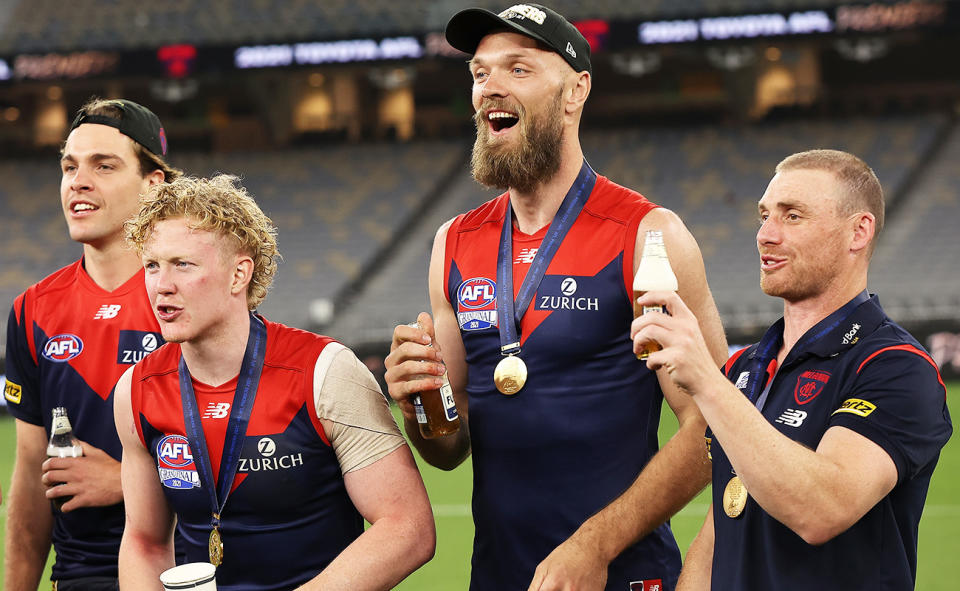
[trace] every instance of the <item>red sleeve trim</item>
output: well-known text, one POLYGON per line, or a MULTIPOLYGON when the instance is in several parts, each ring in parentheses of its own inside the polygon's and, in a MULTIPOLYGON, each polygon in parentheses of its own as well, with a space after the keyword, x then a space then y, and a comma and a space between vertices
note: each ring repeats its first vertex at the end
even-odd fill
POLYGON ((906 344, 886 347, 876 351, 867 357, 860 365, 857 370, 858 374, 866 364, 879 355, 884 352, 894 350, 910 352, 918 355, 932 365, 937 375, 938 380, 941 386, 946 390, 943 380, 936 363, 928 354, 912 345, 906 344))
POLYGON ((24 331, 27 341, 29 351, 34 364, 38 364, 33 323, 34 313, 33 306, 34 308, 36 286, 34 285, 27 289, 16 301, 16 307, 19 308, 22 301, 22 317, 18 318, 24 331))
POLYGON ((724 366, 724 374, 729 376, 729 372, 734 364, 739 358, 749 347, 745 347, 732 354, 724 366))
POLYGON ((142 395, 141 381, 142 371, 140 364, 135 364, 132 375, 131 374, 130 393, 131 413, 132 411, 134 425, 141 443, 146 448, 146 444, 139 415, 141 407, 142 395))
POLYGON ((464 216, 462 213, 454 219, 449 226, 445 238, 444 259, 444 267, 442 281, 443 292, 446 299, 450 301, 450 296, 448 288, 449 276, 455 248, 458 241, 458 236, 459 228, 464 216))

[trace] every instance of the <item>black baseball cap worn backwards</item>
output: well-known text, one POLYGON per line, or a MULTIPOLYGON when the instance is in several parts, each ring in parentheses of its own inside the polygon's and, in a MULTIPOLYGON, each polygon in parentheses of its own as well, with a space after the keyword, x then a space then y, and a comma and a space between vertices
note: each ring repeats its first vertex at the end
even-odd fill
POLYGON ((80 125, 85 123, 106 125, 117 129, 154 154, 160 156, 165 156, 167 152, 167 141, 164 129, 158 117, 151 111, 145 107, 135 102, 123 99, 106 101, 119 109, 122 114, 120 118, 102 115, 87 114, 83 108, 79 111, 70 128, 71 132, 80 125))
POLYGON ((469 54, 474 54, 482 38, 495 29, 510 29, 543 43, 560 55, 577 72, 586 71, 592 75, 589 44, 581 33, 561 15, 549 8, 538 4, 516 4, 497 14, 481 8, 469 8, 456 13, 447 24, 445 36, 452 47, 469 54))

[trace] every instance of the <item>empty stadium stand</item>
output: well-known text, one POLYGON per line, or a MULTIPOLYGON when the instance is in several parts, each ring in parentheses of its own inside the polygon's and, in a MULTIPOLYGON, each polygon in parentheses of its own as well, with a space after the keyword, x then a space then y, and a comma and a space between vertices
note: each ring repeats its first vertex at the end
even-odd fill
MULTIPOLYGON (((316 299, 332 300, 368 266, 427 197, 453 165, 461 162, 466 149, 452 142, 423 142, 411 144, 376 144, 241 154, 191 154, 178 156, 173 162, 189 174, 207 176, 219 172, 239 175, 244 185, 280 229, 278 240, 282 257, 275 284, 262 310, 273 319, 297 326, 308 326, 310 303, 316 299)), ((55 162, 0 163, 0 207, 9 214, 0 219, 0 295, 5 326, 9 304, 19 291, 81 255, 80 247, 69 240, 59 205, 58 168, 55 162)))
MULTIPOLYGON (((0 53, 149 48, 176 43, 215 45, 234 43, 260 43, 301 39, 310 40, 365 36, 416 34, 442 30, 448 20, 457 10, 469 6, 481 6, 498 12, 512 3, 502 0, 422 0, 399 2, 392 0, 368 0, 362 3, 349 0, 285 0, 279 3, 267 0, 168 0, 153 3, 134 0, 72 0, 66 10, 62 0, 10 0, 3 3, 8 19, 0 18, 0 53)), ((661 0, 595 0, 587 3, 577 0, 554 0, 549 5, 572 20, 600 18, 613 20, 646 18, 660 19, 784 10, 806 10, 840 5, 842 0, 686 0, 680 3, 661 0)))
MULTIPOLYGON (((903 198, 904 182, 934 145, 940 131, 952 124, 943 113, 893 117, 786 121, 748 125, 646 128, 586 131, 583 136, 584 151, 593 168, 619 183, 641 191, 652 200, 677 212, 697 239, 703 253, 709 281, 725 325, 745 334, 768 325, 781 314, 782 303, 759 290, 759 260, 756 249, 757 205, 778 161, 791 153, 815 147, 848 150, 862 157, 876 170, 891 205, 903 198)), ((328 332, 349 342, 387 340, 395 324, 412 321, 417 312, 430 309, 426 291, 427 264, 434 232, 447 219, 475 207, 497 193, 479 188, 465 169, 450 190, 408 235, 414 236, 397 245, 394 258, 383 265, 387 270, 370 281, 366 291, 338 312, 328 332)), ((934 180, 936 188, 928 191, 946 202, 950 196, 949 181, 934 180)), ((956 294, 960 274, 955 271, 946 278, 956 294)), ((899 218, 888 219, 888 227, 897 227, 899 218)), ((933 209, 928 215, 934 218, 939 210, 933 209)), ((956 265, 957 248, 950 264, 956 265)), ((931 169, 929 175, 942 174, 931 169)))
MULTIPOLYGON (((870 283, 898 321, 928 320, 960 314, 960 237, 955 228, 960 215, 960 170, 960 131, 947 114, 934 113, 877 118, 809 119, 727 126, 655 127, 584 131, 584 151, 595 170, 679 213, 701 245, 710 284, 727 328, 744 334, 767 325, 780 314, 781 302, 760 292, 755 241, 756 207, 777 162, 788 154, 813 147, 841 148, 858 154, 875 168, 889 199, 887 226, 875 256, 870 283)), ((419 311, 428 310, 427 268, 434 232, 444 221, 496 195, 473 182, 466 159, 472 138, 462 137, 446 141, 360 144, 268 152, 178 155, 173 162, 194 175, 236 173, 280 229, 279 242, 284 259, 263 311, 273 319, 297 326, 318 328, 351 344, 384 342, 398 323, 412 321, 419 311), (334 305, 332 322, 320 324, 310 310, 316 300, 334 305)), ((56 162, 0 162, 0 205, 8 215, 0 219, 0 296, 5 307, 21 289, 77 257, 81 249, 68 239, 59 206, 56 162)))

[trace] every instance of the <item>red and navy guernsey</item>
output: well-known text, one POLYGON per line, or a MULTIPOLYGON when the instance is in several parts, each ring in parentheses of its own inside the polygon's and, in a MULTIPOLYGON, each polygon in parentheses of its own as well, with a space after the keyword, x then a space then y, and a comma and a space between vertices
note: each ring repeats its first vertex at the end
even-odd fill
MULTIPOLYGON (((761 413, 781 434, 815 450, 825 432, 834 425, 849 428, 883 448, 897 466, 898 478, 895 488, 854 525, 827 543, 814 547, 764 511, 751 497, 739 518, 729 518, 723 511, 723 489, 734 473, 720 441, 714 437, 711 443, 715 539, 711 588, 717 591, 779 591, 868 589, 872 591, 901 591, 915 588, 918 527, 930 480, 941 449, 952 433, 945 388, 936 365, 918 341, 885 315, 876 296, 864 299, 847 315, 842 308, 809 330, 777 369, 774 364, 758 379, 771 380, 761 413)), ((725 366, 726 376, 740 388, 748 388, 751 363, 758 354, 758 344, 734 354, 725 366)), ((776 352, 782 342, 783 319, 770 328, 761 343, 774 338, 776 352)))
MULTIPOLYGON (((521 353, 530 373, 525 387, 512 397, 498 393, 493 382, 494 368, 501 358, 496 301, 498 244, 509 198, 506 193, 455 219, 447 232, 445 270, 446 294, 457 316, 468 366, 469 423, 474 471, 473 514, 476 528, 470 590, 526 589, 538 564, 592 515, 626 490, 658 448, 657 433, 663 396, 655 374, 634 357, 630 337, 633 257, 639 221, 656 205, 599 175, 592 192, 553 258, 520 325, 521 353)), ((610 563, 607 590, 672 589, 680 568, 680 556, 669 526, 664 524, 610 563)), ((527 236, 514 228, 512 246, 514 299, 548 228, 527 236)))
MULTIPOLYGON (((80 260, 56 272, 29 288, 15 299, 8 323, 6 368, 8 382, 5 393, 10 413, 19 420, 44 426, 49 436, 53 407, 66 407, 75 435, 120 461, 121 449, 113 419, 113 388, 124 370, 164 343, 144 287, 144 275, 142 269, 121 286, 110 292, 101 289, 86 273, 80 260)), ((51 574, 54 580, 96 576, 116 577, 118 552, 124 524, 123 503, 111 506, 83 508, 67 513, 55 512, 52 540, 57 554, 51 574)))
MULTIPOLYGON (((221 517, 221 530, 224 547, 223 563, 217 568, 217 588, 223 591, 283 590, 295 588, 316 576, 363 531, 363 520, 348 496, 339 463, 315 411, 313 379, 316 359, 331 339, 265 320, 267 339, 265 359, 231 491, 221 517)), ((211 529, 211 507, 186 436, 178 375, 181 346, 169 343, 134 368, 131 390, 132 415, 142 443, 156 462, 160 484, 171 509, 176 512, 188 562, 208 561, 208 539, 211 529)), ((213 472, 219 474, 227 426, 237 384, 236 378, 215 388, 192 380, 213 472)))

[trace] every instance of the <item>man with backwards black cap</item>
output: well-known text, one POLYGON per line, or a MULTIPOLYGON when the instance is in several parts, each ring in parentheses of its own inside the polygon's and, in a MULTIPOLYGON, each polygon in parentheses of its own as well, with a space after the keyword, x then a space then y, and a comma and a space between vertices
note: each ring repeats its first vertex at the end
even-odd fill
POLYGON ((16 421, 17 440, 16 457, 7 512, 4 589, 8 591, 37 590, 52 542, 57 556, 52 573, 55 590, 98 590, 117 589, 117 558, 124 522, 119 463, 121 448, 113 422, 112 389, 124 370, 162 344, 159 328, 147 298, 140 256, 124 244, 123 223, 137 211, 139 196, 151 185, 174 179, 182 174, 163 161, 167 151, 166 135, 156 114, 133 101, 93 99, 81 108, 64 143, 61 158, 61 204, 71 239, 83 244, 83 258, 31 286, 14 301, 8 324, 5 398, 16 421), (65 406, 75 435, 81 440, 83 458, 46 458, 53 410, 65 406), (52 508, 51 500, 63 502, 61 509, 52 508))
POLYGON ((389 391, 404 413, 406 430, 423 457, 435 466, 450 470, 472 453, 474 476, 473 513, 476 526, 470 590, 556 589, 669 590, 676 584, 681 557, 666 521, 708 482, 703 419, 690 399, 635 358, 628 336, 632 317, 631 286, 647 230, 661 230, 679 285, 679 295, 694 310, 718 366, 726 356, 725 342, 696 242, 676 215, 595 173, 585 162, 578 138, 579 120, 591 87, 590 48, 583 36, 559 14, 541 5, 519 3, 498 14, 479 9, 461 10, 448 24, 446 34, 451 45, 473 55, 470 62, 477 133, 472 163, 474 177, 484 185, 507 189, 505 194, 443 225, 435 238, 428 282, 434 316, 420 314, 421 329, 398 325, 386 363, 389 391), (468 425, 450 437, 426 440, 419 435, 411 395, 439 387, 446 368, 458 408, 468 425), (660 408, 664 396, 679 419, 679 432, 658 452, 656 443, 660 408))

